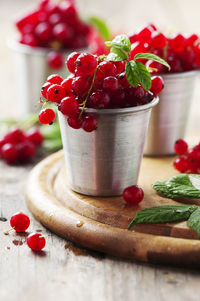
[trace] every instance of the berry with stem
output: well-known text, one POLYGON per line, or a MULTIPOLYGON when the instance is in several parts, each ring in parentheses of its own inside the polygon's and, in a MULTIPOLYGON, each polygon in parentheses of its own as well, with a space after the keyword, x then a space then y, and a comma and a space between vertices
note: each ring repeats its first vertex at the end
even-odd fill
POLYGON ((43 235, 40 234, 42 233, 31 233, 26 239, 27 244, 29 248, 33 251, 40 251, 45 247, 46 243, 45 239, 43 235))

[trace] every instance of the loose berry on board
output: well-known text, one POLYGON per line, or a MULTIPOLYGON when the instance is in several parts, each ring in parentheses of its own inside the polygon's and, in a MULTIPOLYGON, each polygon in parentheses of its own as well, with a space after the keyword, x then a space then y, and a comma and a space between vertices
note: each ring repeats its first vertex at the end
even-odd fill
POLYGON ((31 233, 26 239, 27 244, 29 248, 33 251, 40 251, 45 247, 46 243, 45 239, 43 235, 40 234, 42 233, 31 233))
POLYGON ((144 194, 143 189, 136 185, 132 185, 124 189, 123 193, 123 197, 126 202, 131 205, 137 205, 142 201, 144 197, 144 194))
POLYGON ((21 212, 20 212, 13 214, 10 220, 10 224, 13 229, 18 232, 25 232, 28 228, 30 224, 30 220, 28 216, 25 214, 21 212))

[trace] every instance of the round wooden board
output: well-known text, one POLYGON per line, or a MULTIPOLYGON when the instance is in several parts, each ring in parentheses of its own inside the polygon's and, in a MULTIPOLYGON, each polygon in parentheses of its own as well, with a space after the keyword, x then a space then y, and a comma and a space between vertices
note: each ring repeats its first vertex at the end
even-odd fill
POLYGON ((152 224, 138 225, 134 227, 134 231, 128 231, 127 226, 138 210, 156 205, 171 204, 178 204, 174 201, 160 196, 156 194, 152 187, 152 183, 157 180, 166 179, 174 175, 175 173, 172 167, 172 158, 144 158, 142 164, 139 183, 143 188, 145 193, 145 198, 139 206, 134 206, 126 205, 121 197, 103 198, 92 197, 81 195, 72 191, 67 185, 67 177, 65 173, 63 151, 61 151, 50 156, 38 164, 31 172, 26 187, 26 195, 27 205, 34 215, 41 223, 54 232, 61 236, 85 247, 115 256, 133 259, 145 262, 158 263, 191 267, 200 267, 200 242, 197 238, 196 232, 186 226, 186 222, 165 224, 152 224))

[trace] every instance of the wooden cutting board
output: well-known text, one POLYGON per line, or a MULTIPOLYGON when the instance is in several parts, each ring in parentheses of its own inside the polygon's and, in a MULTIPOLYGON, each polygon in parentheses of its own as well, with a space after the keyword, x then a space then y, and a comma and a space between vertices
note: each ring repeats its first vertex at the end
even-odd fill
MULTIPOLYGON (((41 223, 54 232, 61 236, 85 247, 120 257, 128 258, 146 262, 167 264, 191 267, 200 267, 200 242, 195 231, 187 227, 186 222, 163 224, 146 224, 136 225, 133 232, 127 230, 128 225, 137 212, 142 209, 147 207, 171 204, 181 204, 158 195, 152 187, 152 183, 158 180, 167 179, 176 174, 172 164, 174 157, 160 158, 143 158, 140 175, 139 184, 143 189, 145 194, 144 200, 137 206, 127 205, 121 197, 102 198, 86 196, 74 192, 67 186, 67 177, 64 164, 63 150, 50 156, 37 165, 31 172, 26 187, 26 195, 27 205, 34 215, 41 223)), ((199 199, 194 202, 198 203, 199 199)))

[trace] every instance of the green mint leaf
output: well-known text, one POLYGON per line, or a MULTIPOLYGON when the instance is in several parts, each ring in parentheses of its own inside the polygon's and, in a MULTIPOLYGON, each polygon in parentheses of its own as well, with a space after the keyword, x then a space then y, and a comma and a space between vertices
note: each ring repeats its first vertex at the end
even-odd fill
POLYGON ((135 55, 134 60, 139 59, 143 59, 152 60, 157 62, 161 64, 166 66, 169 70, 171 69, 170 65, 163 59, 153 54, 149 53, 139 53, 135 55))
POLYGON ((127 79, 131 86, 136 87, 137 87, 140 82, 140 76, 137 65, 135 61, 128 61, 126 64, 125 70, 127 79))
POLYGON ((92 24, 97 30, 101 36, 105 41, 110 39, 111 35, 110 31, 106 23, 101 19, 95 16, 92 16, 88 18, 88 22, 92 24))
POLYGON ((153 184, 154 189, 165 196, 169 198, 200 198, 200 175, 196 175, 190 174, 191 175, 185 174, 179 174, 166 181, 159 181, 153 184))
POLYGON ((133 225, 143 223, 163 223, 179 221, 183 220, 187 220, 190 216, 198 207, 195 205, 168 205, 164 206, 159 206, 147 208, 142 210, 138 212, 137 213, 135 217, 131 222, 128 227, 129 230, 133 225))
POLYGON ((167 186, 167 181, 158 181, 154 183, 153 182, 153 186, 156 191, 161 194, 168 198, 173 198, 173 194, 171 194, 167 186))
POLYGON ((198 207, 190 216, 187 222, 187 225, 193 229, 197 232, 199 239, 200 237, 200 207, 198 207))
POLYGON ((117 48, 117 49, 121 49, 127 52, 130 52, 131 50, 131 44, 129 39, 127 35, 121 34, 123 35, 119 35, 115 37, 112 41, 107 41, 106 44, 107 46, 111 46, 117 48))
POLYGON ((141 62, 135 61, 135 63, 136 63, 139 74, 140 82, 144 89, 147 91, 151 88, 151 78, 150 74, 146 68, 141 62))
POLYGON ((121 61, 128 60, 128 56, 127 55, 123 50, 112 47, 110 51, 110 52, 106 58, 109 61, 121 61))

